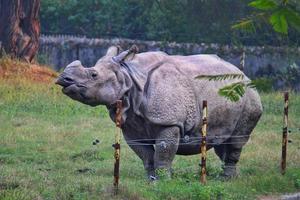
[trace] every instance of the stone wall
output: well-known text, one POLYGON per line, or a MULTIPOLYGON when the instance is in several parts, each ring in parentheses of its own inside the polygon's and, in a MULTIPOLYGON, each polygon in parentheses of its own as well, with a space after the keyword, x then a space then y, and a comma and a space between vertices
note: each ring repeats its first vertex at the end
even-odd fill
POLYGON ((102 57, 106 52, 107 48, 112 45, 119 45, 125 49, 129 48, 132 44, 136 44, 139 48, 140 52, 149 51, 163 51, 169 54, 179 54, 183 55, 198 54, 216 54, 225 60, 230 62, 237 66, 239 66, 241 54, 244 49, 246 55, 244 72, 250 77, 254 77, 257 71, 261 68, 271 66, 275 69, 279 69, 287 66, 294 62, 300 66, 300 48, 274 47, 267 46, 265 47, 251 47, 251 46, 240 48, 242 47, 213 44, 203 44, 166 42, 146 41, 123 39, 105 39, 97 38, 91 39, 83 37, 67 36, 46 36, 42 35, 40 39, 39 59, 53 67, 53 69, 58 70, 65 67, 69 63, 77 59, 82 62, 84 66, 89 67, 94 65, 98 59, 102 57))

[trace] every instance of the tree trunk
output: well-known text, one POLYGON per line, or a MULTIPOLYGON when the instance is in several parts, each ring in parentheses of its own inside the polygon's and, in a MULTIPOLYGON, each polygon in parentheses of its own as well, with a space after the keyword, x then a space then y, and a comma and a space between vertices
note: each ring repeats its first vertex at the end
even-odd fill
POLYGON ((2 44, 2 48, 6 51, 4 52, 14 57, 26 60, 27 62, 31 62, 36 54, 38 49, 39 44, 40 26, 39 18, 40 0, 0 0, 0 40, 2 44))

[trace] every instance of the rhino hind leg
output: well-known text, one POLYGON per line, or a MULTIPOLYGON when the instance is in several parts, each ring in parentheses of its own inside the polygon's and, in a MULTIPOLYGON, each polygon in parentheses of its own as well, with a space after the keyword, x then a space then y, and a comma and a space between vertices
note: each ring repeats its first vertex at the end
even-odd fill
MULTIPOLYGON (((222 144, 214 147, 215 152, 222 162, 224 163, 222 177, 228 178, 232 178, 237 176, 236 165, 239 160, 242 149, 243 148, 234 148, 232 145, 228 144, 222 144)), ((229 141, 225 142, 226 143, 229 141)))
POLYGON ((236 165, 239 160, 241 154, 242 148, 243 147, 237 148, 233 147, 235 146, 229 145, 226 148, 226 153, 224 163, 223 173, 222 176, 226 178, 233 178, 237 176, 238 175, 236 167, 236 165))
POLYGON ((260 101, 255 100, 256 96, 254 95, 255 98, 249 98, 245 106, 243 111, 242 116, 237 123, 236 127, 232 134, 231 138, 225 141, 219 148, 214 147, 217 154, 225 164, 224 167, 223 176, 226 178, 231 178, 237 176, 236 164, 239 160, 243 146, 246 144, 249 139, 252 132, 260 118, 262 113, 262 107, 260 101))
POLYGON ((168 127, 162 128, 159 132, 158 137, 155 143, 154 165, 158 177, 163 176, 171 177, 171 165, 177 151, 179 142, 180 132, 179 128, 175 126, 173 127, 168 127))

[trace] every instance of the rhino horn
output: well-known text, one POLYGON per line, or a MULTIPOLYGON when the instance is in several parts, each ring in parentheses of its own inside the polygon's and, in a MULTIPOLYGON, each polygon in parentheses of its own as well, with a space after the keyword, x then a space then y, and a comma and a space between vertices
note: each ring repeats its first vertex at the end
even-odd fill
POLYGON ((77 67, 81 67, 82 65, 82 63, 78 60, 76 60, 66 66, 66 68, 77 67))

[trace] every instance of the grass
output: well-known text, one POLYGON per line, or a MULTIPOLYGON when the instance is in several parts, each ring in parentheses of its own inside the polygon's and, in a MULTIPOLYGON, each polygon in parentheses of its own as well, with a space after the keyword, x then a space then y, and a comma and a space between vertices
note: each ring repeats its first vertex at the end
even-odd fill
POLYGON ((300 120, 300 95, 291 94, 290 119, 291 132, 288 138, 293 142, 288 144, 288 161, 286 174, 282 176, 279 169, 281 149, 282 112, 283 106, 281 93, 270 93, 261 95, 265 111, 249 142, 244 149, 239 163, 240 177, 227 182, 220 181, 218 175, 221 170, 221 164, 212 150, 208 154, 208 183, 205 187, 199 183, 199 156, 176 156, 173 166, 175 174, 171 180, 163 180, 153 184, 148 183, 145 179, 142 163, 122 140, 120 192, 117 196, 113 195, 112 185, 113 177, 114 150, 111 146, 114 140, 115 126, 111 121, 105 108, 101 107, 92 108, 73 101, 62 94, 59 88, 52 83, 38 83, 19 78, 8 79, 0 78, 0 199, 134 199, 253 199, 263 195, 276 195, 293 192, 300 191, 300 129, 300 120), (100 139, 99 145, 91 145, 95 139, 100 139))

